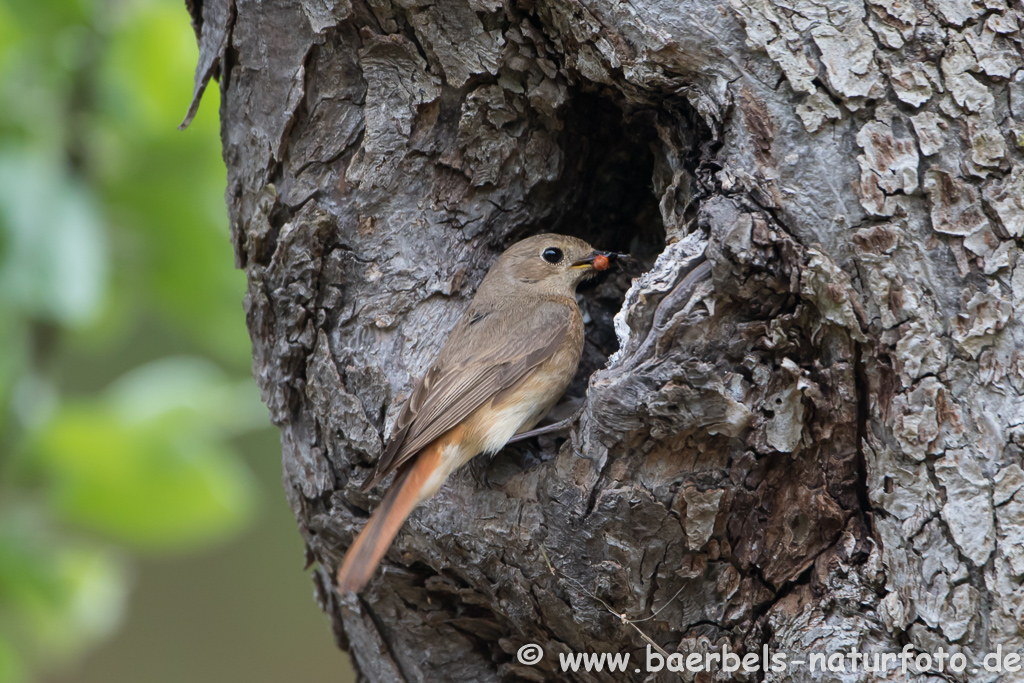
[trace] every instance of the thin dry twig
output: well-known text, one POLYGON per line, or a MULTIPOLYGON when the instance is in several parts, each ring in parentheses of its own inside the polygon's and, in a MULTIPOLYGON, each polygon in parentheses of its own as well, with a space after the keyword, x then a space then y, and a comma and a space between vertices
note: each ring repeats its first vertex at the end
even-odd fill
POLYGON ((556 577, 572 583, 578 590, 601 604, 611 614, 617 617, 621 623, 632 627, 644 641, 651 645, 656 651, 666 658, 670 654, 652 639, 635 624, 655 618, 659 614, 681 594, 685 586, 681 587, 668 602, 651 615, 641 619, 628 619, 625 613, 618 613, 604 600, 589 590, 579 581, 567 575, 552 565, 544 547, 540 546, 541 553, 550 572, 556 577))

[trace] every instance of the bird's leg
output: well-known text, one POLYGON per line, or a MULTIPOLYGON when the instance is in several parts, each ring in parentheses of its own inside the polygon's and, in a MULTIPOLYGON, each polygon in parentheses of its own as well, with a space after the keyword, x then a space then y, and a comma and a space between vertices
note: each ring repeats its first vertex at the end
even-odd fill
POLYGON ((596 461, 593 457, 584 455, 580 447, 579 438, 580 436, 578 431, 574 431, 570 433, 570 439, 573 451, 576 456, 594 463, 596 461))
POLYGON ((524 440, 543 435, 563 432, 571 428, 574 423, 580 418, 583 413, 585 408, 585 403, 574 414, 567 418, 555 423, 514 435, 505 445, 516 443, 524 440))

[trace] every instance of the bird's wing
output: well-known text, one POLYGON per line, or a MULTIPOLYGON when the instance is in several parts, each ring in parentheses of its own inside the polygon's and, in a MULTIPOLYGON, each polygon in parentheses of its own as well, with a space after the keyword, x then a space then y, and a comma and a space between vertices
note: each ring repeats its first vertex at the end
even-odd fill
POLYGON ((567 304, 548 301, 530 308, 527 316, 510 325, 507 317, 470 309, 452 332, 436 362, 417 384, 394 424, 392 437, 373 474, 363 488, 368 490, 430 443, 449 430, 494 396, 515 386, 540 364, 552 356, 568 334, 572 320, 571 312, 566 310, 567 304))

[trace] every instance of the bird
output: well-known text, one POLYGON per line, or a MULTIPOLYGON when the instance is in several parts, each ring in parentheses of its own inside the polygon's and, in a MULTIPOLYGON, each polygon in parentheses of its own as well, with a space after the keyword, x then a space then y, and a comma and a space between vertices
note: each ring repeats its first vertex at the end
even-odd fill
POLYGON ((394 471, 398 473, 383 499, 348 550, 336 576, 337 591, 343 595, 361 591, 373 575, 404 522, 418 505, 433 496, 453 472, 480 453, 495 454, 517 434, 525 436, 559 400, 575 375, 583 351, 584 321, 575 296, 576 286, 627 255, 597 250, 580 238, 549 233, 535 235, 515 243, 500 255, 483 279, 472 300, 431 365, 416 384, 393 424, 389 442, 362 490, 369 491, 394 471))

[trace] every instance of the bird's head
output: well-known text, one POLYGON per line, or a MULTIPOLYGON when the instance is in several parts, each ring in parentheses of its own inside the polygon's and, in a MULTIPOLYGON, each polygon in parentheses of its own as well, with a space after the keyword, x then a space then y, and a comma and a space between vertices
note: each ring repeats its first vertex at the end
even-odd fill
POLYGON ((502 254, 491 268, 484 282, 489 286, 516 288, 528 288, 539 293, 573 296, 576 286, 583 280, 609 268, 616 259, 625 255, 596 250, 590 244, 579 238, 549 233, 532 236, 511 246, 502 254))

